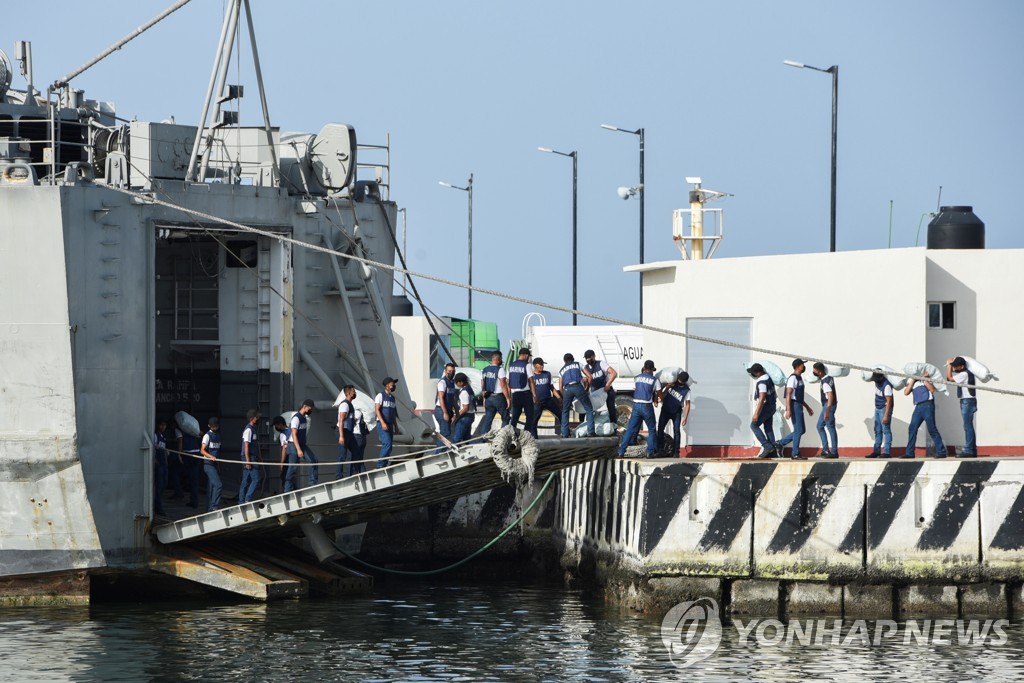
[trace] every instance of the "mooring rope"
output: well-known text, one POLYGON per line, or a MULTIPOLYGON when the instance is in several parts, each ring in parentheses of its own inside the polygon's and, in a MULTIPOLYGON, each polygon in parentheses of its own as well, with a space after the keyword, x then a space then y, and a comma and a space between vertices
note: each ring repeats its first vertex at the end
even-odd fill
MULTIPOLYGON (((249 226, 155 198, 143 193, 128 189, 108 186, 112 190, 154 204, 162 206, 210 221, 308 249, 356 261, 367 266, 377 267, 484 294, 537 307, 576 315, 616 325, 626 326, 667 335, 779 357, 796 357, 819 361, 831 366, 874 373, 875 367, 851 362, 834 360, 820 357, 815 354, 799 353, 738 343, 625 320, 605 315, 518 296, 419 272, 309 243, 277 233, 249 226)), ((980 384, 958 386, 1010 396, 1024 397, 1024 391, 997 388, 980 384)), ((932 381, 927 377, 893 371, 886 374, 922 381, 932 381)))

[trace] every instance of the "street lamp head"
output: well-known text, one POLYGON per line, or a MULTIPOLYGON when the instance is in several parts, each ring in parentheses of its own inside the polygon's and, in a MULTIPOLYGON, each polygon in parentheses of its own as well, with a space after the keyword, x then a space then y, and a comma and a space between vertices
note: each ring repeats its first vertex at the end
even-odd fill
POLYGON ((542 152, 549 153, 553 153, 553 150, 548 148, 542 147, 538 147, 537 149, 542 152))
POLYGON ((601 124, 601 126, 600 127, 604 129, 616 131, 620 130, 619 128, 611 125, 605 124, 601 124))
POLYGON ((454 187, 450 183, 442 181, 439 181, 439 185, 447 187, 454 187))
POLYGON ((803 68, 806 66, 802 63, 791 60, 784 60, 783 64, 790 66, 798 68, 803 68))

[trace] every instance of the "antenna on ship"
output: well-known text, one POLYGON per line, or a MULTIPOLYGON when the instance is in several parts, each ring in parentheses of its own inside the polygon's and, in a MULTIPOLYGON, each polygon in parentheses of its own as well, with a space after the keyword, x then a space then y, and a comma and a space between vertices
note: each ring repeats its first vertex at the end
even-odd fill
POLYGON ((259 92, 268 149, 271 156, 273 180, 279 175, 279 166, 266 97, 249 0, 231 0, 226 9, 217 52, 199 124, 200 129, 194 141, 185 177, 186 181, 203 182, 209 161, 209 154, 213 141, 213 130, 225 126, 238 124, 237 112, 222 111, 222 104, 240 98, 243 92, 241 86, 227 85, 228 69, 230 64, 233 46, 238 33, 239 18, 244 9, 249 36, 254 69, 259 92), (209 111, 212 104, 214 108, 212 123, 208 124, 209 111))
POLYGON ((685 181, 694 187, 689 191, 690 209, 677 209, 673 211, 673 238, 684 260, 696 260, 711 259, 723 237, 723 210, 719 208, 708 209, 704 207, 706 203, 732 194, 703 188, 701 177, 686 177, 685 181), (712 234, 705 234, 705 214, 710 214, 712 226, 712 234), (690 234, 683 234, 685 213, 690 215, 690 234))

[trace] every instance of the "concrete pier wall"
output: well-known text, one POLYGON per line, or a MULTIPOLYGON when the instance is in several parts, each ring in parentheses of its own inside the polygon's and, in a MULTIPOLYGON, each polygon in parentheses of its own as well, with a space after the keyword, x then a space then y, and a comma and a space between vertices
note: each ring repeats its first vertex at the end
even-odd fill
POLYGON ((880 611, 879 616, 919 610, 930 601, 943 613, 970 611, 972 605, 1000 606, 1005 613, 1024 571, 1024 460, 988 458, 977 460, 933 460, 777 462, 605 460, 563 471, 556 504, 552 542, 566 572, 598 581, 613 598, 638 608, 650 609, 697 597, 696 591, 708 590, 739 613, 760 612, 852 613, 880 611))

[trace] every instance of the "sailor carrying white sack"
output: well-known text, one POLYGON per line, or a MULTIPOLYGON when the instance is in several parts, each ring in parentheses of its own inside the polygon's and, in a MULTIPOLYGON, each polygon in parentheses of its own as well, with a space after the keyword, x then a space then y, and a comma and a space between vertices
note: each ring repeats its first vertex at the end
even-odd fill
POLYGON ((957 385, 957 396, 959 400, 965 436, 965 447, 958 453, 958 457, 969 458, 977 458, 976 433, 974 423, 977 410, 976 388, 975 390, 976 376, 969 368, 966 359, 960 355, 956 357, 948 359, 946 363, 946 378, 957 385))
POLYGON ((596 359, 596 355, 593 350, 589 349, 584 352, 585 367, 590 372, 591 380, 589 391, 593 393, 605 388, 607 396, 605 403, 608 411, 609 421, 613 424, 617 423, 618 416, 615 401, 616 393, 612 385, 618 375, 617 371, 605 361, 596 359))

